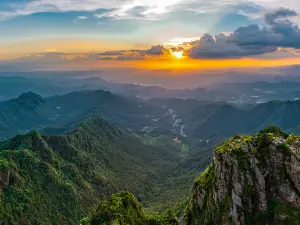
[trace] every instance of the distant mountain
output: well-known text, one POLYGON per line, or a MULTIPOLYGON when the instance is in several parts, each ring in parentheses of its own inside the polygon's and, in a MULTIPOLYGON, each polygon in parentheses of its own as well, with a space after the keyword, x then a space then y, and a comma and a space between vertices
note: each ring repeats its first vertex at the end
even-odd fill
POLYGON ((254 105, 248 105, 244 107, 239 107, 235 105, 219 102, 201 102, 194 100, 170 99, 153 99, 151 102, 155 105, 173 109, 178 118, 182 119, 181 123, 186 133, 191 139, 192 137, 205 140, 215 138, 225 138, 233 135, 236 133, 245 133, 243 134, 255 133, 264 127, 272 125, 276 125, 289 132, 299 132, 300 116, 300 101, 273 101, 262 104, 254 105))
POLYGON ((105 80, 98 77, 102 73, 98 71, 87 71, 85 72, 40 72, 22 73, 14 72, 6 73, 0 72, 0 97, 0 101, 6 100, 17 97, 23 93, 28 92, 33 92, 44 97, 55 95, 64 95, 73 92, 101 90, 109 91, 112 93, 129 97, 145 99, 156 98, 163 98, 167 99, 171 98, 194 99, 201 101, 221 101, 229 103, 241 105, 248 104, 257 104, 275 100, 295 100, 300 98, 300 85, 299 81, 293 82, 286 78, 287 81, 281 80, 270 82, 261 81, 257 82, 232 83, 218 83, 193 89, 170 89, 159 86, 154 86, 131 83, 114 82, 105 80))
POLYGON ((15 98, 20 95, 26 92, 32 92, 40 94, 38 95, 48 96, 56 94, 59 94, 68 93, 68 89, 70 92, 71 90, 66 87, 63 82, 58 82, 57 83, 55 79, 37 78, 27 78, 18 76, 14 76, 8 77, 0 76, 0 101, 7 100, 11 98, 15 98))
POLYGON ((75 92, 65 95, 59 95, 45 98, 30 92, 24 94, 17 98, 4 102, 0 103, 0 138, 4 139, 8 137, 34 129, 40 130, 43 134, 60 134, 71 131, 76 125, 82 121, 95 116, 99 116, 124 129, 130 130, 136 133, 145 133, 158 136, 167 134, 182 137, 187 137, 192 140, 201 140, 207 142, 213 139, 218 140, 231 136, 237 132, 246 134, 254 133, 267 126, 276 125, 289 132, 299 132, 300 122, 300 101, 273 101, 262 104, 240 106, 223 102, 212 102, 198 101, 194 99, 153 99, 146 101, 139 99, 126 97, 115 95, 109 92, 100 90, 98 91, 87 91, 75 92))
POLYGON ((48 118, 44 115, 40 109, 46 104, 45 100, 40 96, 30 92, 20 95, 18 98, 7 101, 0 104, 0 138, 5 138, 21 133, 25 132, 35 127, 37 127, 50 122, 48 118))
POLYGON ((32 129, 40 129, 53 134, 69 131, 81 121, 97 115, 127 129, 132 129, 139 131, 144 127, 153 125, 156 122, 152 119, 164 114, 165 110, 161 108, 148 104, 137 99, 131 99, 111 94, 110 92, 102 91, 92 91, 74 92, 66 95, 44 98, 31 92, 23 94, 18 98, 7 101, 0 104, 0 138, 6 138, 13 135, 26 132, 32 129))
POLYGON ((178 174, 179 151, 175 149, 170 149, 155 147, 143 144, 140 140, 133 135, 118 129, 99 117, 83 123, 72 132, 66 135, 48 136, 33 132, 23 135, 19 135, 7 141, 0 143, 0 195, 1 199, 0 210, 0 224, 78 224, 80 219, 96 206, 103 197, 122 190, 127 190, 136 194, 141 202, 154 198, 158 193, 162 193, 161 184, 178 174))

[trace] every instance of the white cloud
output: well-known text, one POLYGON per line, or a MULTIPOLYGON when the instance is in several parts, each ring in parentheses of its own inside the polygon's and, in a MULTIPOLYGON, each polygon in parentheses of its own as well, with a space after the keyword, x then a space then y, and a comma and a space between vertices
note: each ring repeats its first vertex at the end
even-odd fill
POLYGON ((86 16, 78 16, 79 21, 80 20, 84 20, 89 18, 86 16))
POLYGON ((139 8, 139 18, 152 19, 156 19, 173 11, 184 10, 192 11, 196 13, 200 13, 223 10, 223 9, 242 4, 254 4, 260 6, 266 10, 276 8, 283 6, 299 11, 300 9, 300 0, 284 0, 286 1, 278 0, 28 0, 27 3, 10 4, 10 9, 0 11, 0 18, 4 19, 10 17, 22 15, 28 15, 41 12, 55 12, 78 11, 88 11, 92 12, 101 9, 109 10, 109 12, 95 15, 98 17, 108 17, 116 19, 120 19, 137 18, 137 17, 134 13, 135 8, 139 8))
POLYGON ((198 37, 180 38, 176 38, 172 39, 168 42, 164 43, 166 45, 173 46, 177 46, 183 44, 187 42, 191 42, 193 41, 200 40, 201 37, 200 36, 198 37))

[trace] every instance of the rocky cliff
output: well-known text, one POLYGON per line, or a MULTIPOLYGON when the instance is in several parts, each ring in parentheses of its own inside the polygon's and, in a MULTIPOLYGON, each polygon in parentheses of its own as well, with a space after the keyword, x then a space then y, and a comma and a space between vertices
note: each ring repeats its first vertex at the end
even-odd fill
POLYGON ((265 224, 300 224, 300 137, 292 135, 290 137, 275 127, 269 127, 255 136, 244 136, 236 135, 215 149, 213 155, 213 162, 196 180, 192 190, 190 203, 185 216, 185 223, 189 225, 218 224, 265 224))

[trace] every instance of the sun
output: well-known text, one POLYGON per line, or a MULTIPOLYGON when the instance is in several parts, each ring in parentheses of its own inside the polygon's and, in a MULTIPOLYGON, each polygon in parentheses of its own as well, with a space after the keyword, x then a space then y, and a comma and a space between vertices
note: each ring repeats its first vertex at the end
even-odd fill
POLYGON ((183 57, 183 52, 182 51, 180 52, 172 52, 173 56, 178 59, 182 59, 183 57))

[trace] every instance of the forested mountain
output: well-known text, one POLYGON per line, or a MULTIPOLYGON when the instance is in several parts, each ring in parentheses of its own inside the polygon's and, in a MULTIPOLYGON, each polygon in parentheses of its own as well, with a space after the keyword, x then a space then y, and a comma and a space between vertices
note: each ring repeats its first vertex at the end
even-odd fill
POLYGON ((267 126, 274 125, 278 126, 288 132, 298 132, 300 125, 300 101, 273 101, 256 105, 249 105, 241 107, 223 102, 206 102, 189 99, 154 99, 145 101, 134 98, 128 98, 116 95, 109 92, 98 90, 100 91, 91 91, 73 92, 67 95, 55 96, 44 98, 31 92, 23 94, 17 98, 0 103, 0 138, 4 139, 20 133, 24 133, 33 129, 37 129, 46 134, 61 134, 72 130, 79 122, 97 115, 109 121, 122 128, 131 130, 136 133, 149 133, 155 136, 169 134, 183 136, 187 136, 191 139, 206 140, 214 139, 218 140, 229 137, 237 133, 254 133, 267 126))
POLYGON ((83 123, 72 132, 66 135, 52 136, 42 135, 36 132, 31 132, 27 134, 17 136, 0 144, 0 191, 1 195, 0 224, 78 224, 79 220, 97 205, 102 198, 116 192, 126 190, 135 193, 144 204, 153 201, 158 194, 171 189, 164 185, 160 185, 179 175, 179 154, 180 150, 155 147, 143 144, 136 136, 120 130, 99 117, 83 123))
POLYGON ((100 91, 92 91, 74 92, 66 95, 44 98, 31 92, 23 94, 17 98, 0 103, 0 138, 5 138, 34 129, 39 129, 49 127, 47 131, 51 133, 61 133, 72 130, 80 121, 90 118, 96 115, 100 116, 124 128, 139 130, 146 126, 153 125, 154 123, 153 119, 164 114, 165 110, 161 108, 153 106, 141 101, 114 95, 109 92, 98 90, 100 91))
MULTIPOLYGON (((194 201, 177 204, 187 195, 192 179, 208 165, 211 157, 211 148, 224 139, 237 133, 252 134, 269 125, 279 125, 284 131, 298 133, 300 129, 300 101, 274 101, 256 105, 239 106, 222 102, 206 102, 193 99, 157 99, 145 100, 115 95, 106 91, 83 91, 44 98, 31 92, 25 93, 17 98, 0 102, 0 138, 13 137, 0 143, 0 191, 1 195, 0 224, 78 224, 81 219, 85 218, 83 224, 97 224, 97 219, 109 216, 111 212, 110 204, 120 203, 120 207, 113 215, 121 215, 119 209, 124 213, 136 209, 135 215, 140 214, 142 220, 137 220, 142 224, 182 224, 185 218, 187 225, 193 225, 200 221, 204 223, 220 223, 220 212, 214 211, 220 202, 204 201, 210 213, 198 212, 199 208, 194 201), (137 196, 137 200, 127 192, 104 201, 107 196, 120 191, 129 191, 137 196), (171 207, 178 206, 175 211, 160 216, 155 214, 171 207), (102 210, 95 210, 100 201, 101 203, 108 214, 102 214, 102 210), (187 204, 189 214, 184 213, 187 204), (127 201, 131 202, 132 206, 126 205, 127 201), (17 133, 24 134, 11 137, 17 133), (40 131, 28 132, 33 129, 40 131), (123 206, 128 208, 123 212, 123 206), (140 204, 144 206, 145 210, 141 208, 140 204)), ((286 140, 287 136, 281 132, 273 131, 245 138, 251 140, 251 149, 260 149, 258 140, 270 133, 273 138, 269 143, 271 151, 276 141, 287 144, 290 150, 298 148, 297 141, 292 143, 286 140)), ((241 221, 249 214, 238 211, 238 215, 228 218, 228 221, 241 221)), ((244 137, 238 135, 238 144, 232 139, 218 149, 243 143, 244 137)), ((271 208, 266 219, 272 221, 277 220, 271 208)), ((193 191, 199 192, 195 188, 203 188, 199 177, 193 191)), ((210 175, 212 165, 202 176, 210 175)), ((277 197, 271 196, 269 201, 278 201, 277 197)), ((123 220, 123 218, 112 216, 113 220, 123 220)), ((297 214, 294 210, 292 215, 288 214, 292 219, 297 214)), ((255 216, 260 213, 249 209, 255 216)), ((267 149, 266 154, 274 154, 267 149)), ((229 208, 237 207, 231 204, 229 208)), ((253 192, 257 190, 251 187, 253 192)))
POLYGON ((219 138, 229 137, 237 133, 245 133, 243 134, 255 133, 267 126, 274 125, 281 127, 284 130, 288 132, 299 132, 300 116, 300 101, 273 101, 262 104, 254 105, 249 105, 242 107, 238 107, 235 105, 219 102, 200 102, 195 100, 169 99, 171 100, 161 99, 154 99, 150 101, 156 105, 174 109, 175 112, 178 118, 182 118, 182 123, 188 136, 207 140, 212 137, 219 138))
POLYGON ((299 149, 300 137, 286 134, 276 127, 268 127, 255 136, 246 136, 236 135, 216 148, 213 154, 213 161, 208 167, 195 181, 189 198, 178 208, 167 214, 154 217, 149 223, 149 215, 145 215, 143 211, 130 194, 126 193, 120 193, 102 202, 96 211, 89 217, 84 219, 82 224, 94 225, 103 224, 119 224, 138 225, 146 224, 171 225, 182 224, 186 225, 209 224, 250 224, 300 224, 300 197, 299 176, 300 172, 299 149))

